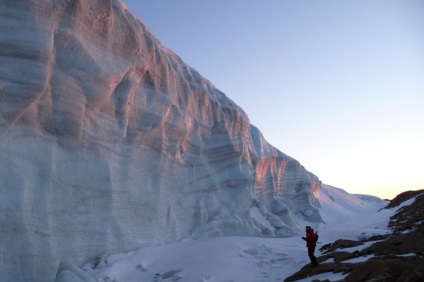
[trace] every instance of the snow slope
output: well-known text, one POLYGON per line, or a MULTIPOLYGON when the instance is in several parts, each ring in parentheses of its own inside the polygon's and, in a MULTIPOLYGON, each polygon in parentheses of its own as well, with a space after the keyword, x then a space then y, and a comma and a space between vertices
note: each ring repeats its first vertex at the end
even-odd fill
MULTIPOLYGON (((153 246, 147 246, 131 252, 106 255, 102 263, 94 269, 95 261, 88 261, 82 269, 96 281, 123 281, 127 282, 144 281, 182 281, 217 282, 228 281, 241 282, 282 281, 305 265, 309 263, 305 244, 300 235, 289 238, 223 237, 201 240, 187 240, 176 243, 153 246)), ((339 239, 356 239, 368 236, 388 233, 387 225, 390 216, 394 214, 397 209, 378 211, 388 203, 383 201, 364 202, 343 190, 329 186, 323 185, 321 196, 322 207, 320 209, 327 223, 313 226, 320 233, 316 254, 319 255, 318 247, 339 239)), ((322 280, 327 279, 334 281, 340 280, 343 276, 330 273, 320 275, 322 280)), ((356 248, 366 248, 367 244, 356 248)), ((64 282, 59 279, 55 282, 64 282)))
POLYGON ((319 179, 295 160, 269 145, 258 129, 251 125, 245 113, 212 84, 160 43, 145 25, 131 13, 120 0, 2 0, 0 13, 0 188, 0 232, 0 271, 3 281, 53 281, 59 262, 68 259, 80 265, 88 259, 107 253, 127 251, 146 245, 161 244, 189 239, 202 239, 220 236, 256 236, 277 237, 292 236, 299 232, 299 219, 319 223, 322 219, 318 207, 319 179))

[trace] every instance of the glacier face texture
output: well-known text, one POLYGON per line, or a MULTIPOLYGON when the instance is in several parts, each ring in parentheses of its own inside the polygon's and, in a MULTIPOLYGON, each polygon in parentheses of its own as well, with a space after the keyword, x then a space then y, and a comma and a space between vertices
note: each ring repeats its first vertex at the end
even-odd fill
POLYGON ((106 253, 129 250, 145 245, 171 242, 187 238, 201 238, 230 235, 271 236, 283 237, 298 234, 297 217, 317 222, 322 220, 318 211, 320 180, 294 160, 269 145, 257 128, 251 125, 247 116, 238 106, 171 51, 163 47, 146 26, 132 14, 120 0, 2 0, 0 12, 0 180, 1 193, 0 268, 3 281, 53 281, 59 262, 69 259, 80 265, 87 260, 106 253), (253 218, 252 213, 259 213, 268 224, 253 218))

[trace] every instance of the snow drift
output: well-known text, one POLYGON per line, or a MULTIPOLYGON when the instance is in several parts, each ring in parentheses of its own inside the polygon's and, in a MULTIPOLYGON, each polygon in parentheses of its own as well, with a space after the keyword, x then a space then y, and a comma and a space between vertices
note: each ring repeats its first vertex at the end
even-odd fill
POLYGON ((258 129, 250 125, 248 117, 238 106, 171 51, 163 47, 146 26, 132 14, 120 0, 3 0, 0 11, 0 159, 1 213, 0 245, 2 249, 0 268, 4 281, 52 281, 60 261, 70 259, 78 264, 107 252, 126 251, 144 245, 176 241, 186 238, 202 238, 226 235, 290 236, 298 232, 297 217, 318 223, 322 220, 318 209, 319 179, 305 169, 295 160, 269 145, 258 129))

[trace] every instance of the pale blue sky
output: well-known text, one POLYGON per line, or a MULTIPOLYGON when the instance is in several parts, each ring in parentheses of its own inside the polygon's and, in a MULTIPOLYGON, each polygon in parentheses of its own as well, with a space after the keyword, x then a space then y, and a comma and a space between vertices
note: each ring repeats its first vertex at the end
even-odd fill
POLYGON ((424 1, 418 0, 351 0, 316 1, 290 0, 212 0, 125 0, 130 9, 148 26, 164 46, 172 50, 221 90, 247 113, 252 124, 258 127, 271 144, 296 159, 325 183, 342 188, 351 193, 371 194, 384 198, 391 198, 403 190, 424 189, 424 1))

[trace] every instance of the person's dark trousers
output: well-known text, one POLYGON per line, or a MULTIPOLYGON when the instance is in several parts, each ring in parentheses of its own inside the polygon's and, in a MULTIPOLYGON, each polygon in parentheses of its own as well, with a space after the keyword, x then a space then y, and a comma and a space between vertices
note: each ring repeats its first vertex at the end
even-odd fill
POLYGON ((310 259, 311 263, 313 266, 317 266, 318 264, 316 257, 314 256, 315 246, 311 247, 308 247, 308 255, 310 259))

